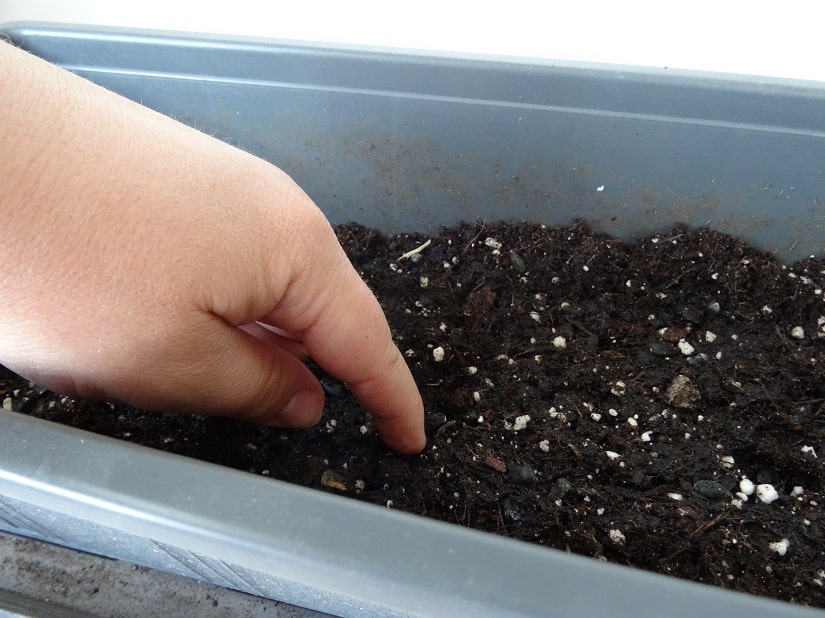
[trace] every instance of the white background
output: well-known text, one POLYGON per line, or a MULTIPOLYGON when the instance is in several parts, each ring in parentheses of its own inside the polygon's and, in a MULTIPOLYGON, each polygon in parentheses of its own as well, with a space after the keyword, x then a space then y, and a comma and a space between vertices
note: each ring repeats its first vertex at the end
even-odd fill
POLYGON ((186 0, 144 0, 97 2, 86 0, 0 0, 0 23, 29 20, 259 36, 293 40, 340 43, 425 50, 435 50, 701 70, 825 81, 825 2, 791 0, 774 2, 728 0, 648 1, 568 0, 564 3, 517 0, 486 2, 415 0, 404 3, 390 0, 292 0, 288 3, 245 0, 231 0, 220 3, 186 0))

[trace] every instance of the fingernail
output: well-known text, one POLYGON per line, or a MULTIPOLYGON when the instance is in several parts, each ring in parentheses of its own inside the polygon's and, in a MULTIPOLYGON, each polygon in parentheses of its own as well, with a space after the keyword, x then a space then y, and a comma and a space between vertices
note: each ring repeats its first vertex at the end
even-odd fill
POLYGON ((316 424, 320 418, 323 410, 323 399, 316 393, 312 391, 304 390, 295 394, 287 404, 278 416, 278 421, 282 426, 297 428, 305 428, 316 424))

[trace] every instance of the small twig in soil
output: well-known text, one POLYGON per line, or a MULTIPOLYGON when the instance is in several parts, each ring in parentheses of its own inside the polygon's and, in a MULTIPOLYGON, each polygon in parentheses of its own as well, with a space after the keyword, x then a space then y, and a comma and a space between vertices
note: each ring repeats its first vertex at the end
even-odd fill
POLYGON ((705 522, 696 528, 689 536, 692 537, 696 535, 704 532, 708 529, 714 526, 718 523, 724 519, 726 519, 729 515, 725 510, 718 515, 712 519, 705 522))
POLYGON ((435 437, 438 438, 440 437, 442 433, 457 423, 455 420, 449 420, 439 427, 436 431, 435 437))
POLYGON ((591 336, 597 336, 595 333, 585 327, 580 323, 569 318, 565 318, 566 321, 573 326, 577 327, 577 328, 591 336))
POLYGON ((482 234, 486 228, 484 222, 479 222, 480 228, 478 232, 465 246, 462 252, 462 257, 473 244, 482 234))
POLYGON ((815 398, 817 399, 796 400, 789 402, 792 405, 798 405, 813 404, 825 402, 825 398, 815 398))
POLYGON ((415 255, 421 253, 425 249, 432 243, 432 239, 428 239, 427 241, 423 243, 419 246, 405 253, 398 258, 397 261, 401 261, 405 259, 408 259, 415 255))
POLYGON ((540 347, 529 348, 520 352, 509 355, 512 359, 520 358, 528 356, 533 356, 537 354, 544 354, 550 352, 556 351, 559 349, 554 346, 544 346, 540 347))

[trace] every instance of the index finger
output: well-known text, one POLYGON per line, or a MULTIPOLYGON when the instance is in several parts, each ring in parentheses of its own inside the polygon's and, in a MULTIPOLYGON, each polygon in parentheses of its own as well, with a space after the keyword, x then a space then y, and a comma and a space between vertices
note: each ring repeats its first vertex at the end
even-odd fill
POLYGON ((361 404, 371 412, 380 437, 388 446, 402 453, 411 454, 420 452, 426 444, 423 402, 411 373, 401 353, 393 341, 388 323, 376 298, 354 269, 335 239, 333 247, 316 248, 315 257, 297 281, 293 280, 295 295, 299 299, 297 306, 287 301, 276 310, 285 321, 288 329, 299 320, 302 342, 316 362, 332 375, 345 382, 361 404), (282 310, 293 315, 284 316, 282 310))

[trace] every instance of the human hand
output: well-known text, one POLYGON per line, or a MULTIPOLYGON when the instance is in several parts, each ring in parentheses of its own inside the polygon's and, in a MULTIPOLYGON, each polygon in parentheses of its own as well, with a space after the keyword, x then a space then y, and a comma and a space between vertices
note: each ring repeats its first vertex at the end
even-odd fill
POLYGON ((19 373, 55 390, 157 410, 230 415, 273 426, 304 427, 317 423, 323 408, 323 390, 300 358, 306 353, 331 374, 344 381, 373 416, 379 434, 390 447, 407 454, 425 447, 422 400, 375 298, 351 266, 326 219, 309 198, 287 175, 269 164, 8 46, 0 44, 0 145, 0 211, 4 225, 0 257, 4 302, 0 312, 0 362, 19 373))

